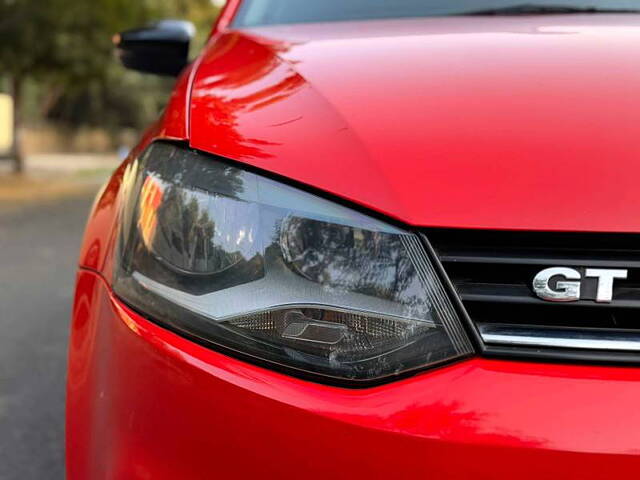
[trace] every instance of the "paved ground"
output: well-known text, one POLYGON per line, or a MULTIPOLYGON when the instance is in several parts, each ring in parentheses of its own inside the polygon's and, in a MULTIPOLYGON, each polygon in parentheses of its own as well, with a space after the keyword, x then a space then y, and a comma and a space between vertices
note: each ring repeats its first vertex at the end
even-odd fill
POLYGON ((0 480, 64 479, 64 402, 67 341, 76 261, 84 225, 97 186, 95 176, 73 173, 47 181, 43 175, 35 175, 25 180, 16 180, 0 175, 0 480))

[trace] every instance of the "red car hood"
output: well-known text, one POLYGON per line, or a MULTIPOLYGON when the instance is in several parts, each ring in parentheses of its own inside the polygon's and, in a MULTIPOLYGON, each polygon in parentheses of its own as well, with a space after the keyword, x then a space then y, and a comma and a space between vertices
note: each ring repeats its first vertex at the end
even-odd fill
POLYGON ((189 137, 194 147, 266 169, 334 194, 413 225, 476 228, 640 232, 640 15, 550 15, 525 17, 424 19, 270 27, 258 30, 223 33, 210 42, 197 68, 193 83, 189 137))

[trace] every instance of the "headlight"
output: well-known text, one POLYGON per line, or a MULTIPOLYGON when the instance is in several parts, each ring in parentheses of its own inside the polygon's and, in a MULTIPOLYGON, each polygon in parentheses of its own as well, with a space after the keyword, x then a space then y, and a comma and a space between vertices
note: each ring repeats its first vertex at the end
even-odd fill
POLYGON ((129 167, 125 180, 126 191, 114 288, 116 294, 135 309, 159 323, 224 350, 303 373, 351 381, 372 381, 467 355, 473 351, 456 314, 417 236, 319 197, 232 166, 210 157, 168 144, 155 143, 129 167))

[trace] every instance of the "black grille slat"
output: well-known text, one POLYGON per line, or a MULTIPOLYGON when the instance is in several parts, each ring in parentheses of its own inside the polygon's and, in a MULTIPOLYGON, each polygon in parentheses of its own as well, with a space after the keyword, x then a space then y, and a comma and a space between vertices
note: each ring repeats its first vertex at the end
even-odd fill
POLYGON ((480 255, 472 253, 462 252, 449 252, 440 256, 441 262, 446 263, 501 264, 512 265, 510 264, 521 265, 552 266, 560 265, 569 266, 583 266, 587 263, 590 267, 603 268, 640 268, 640 259, 626 255, 618 257, 595 258, 584 255, 578 255, 571 257, 558 255, 552 256, 535 255, 525 256, 525 254, 516 255, 512 254, 504 255, 480 255))
MULTIPOLYGON (((605 337, 616 328, 635 333, 632 338, 639 338, 640 330, 640 235, 624 233, 619 234, 462 230, 433 229, 426 234, 472 321, 479 325, 487 324, 512 326, 515 332, 525 324, 528 328, 540 328, 544 335, 553 335, 553 328, 594 329, 605 337), (537 297, 532 288, 533 277, 540 271, 549 267, 570 267, 583 272, 587 268, 622 268, 628 270, 628 278, 616 280, 614 286, 613 301, 609 303, 598 303, 593 300, 597 280, 583 279, 583 299, 575 302, 548 302, 537 297)), ((506 350, 514 352, 532 352, 531 348, 510 347, 506 350)), ((566 357, 565 352, 555 358, 566 357)), ((546 347, 536 351, 547 351, 546 347)))

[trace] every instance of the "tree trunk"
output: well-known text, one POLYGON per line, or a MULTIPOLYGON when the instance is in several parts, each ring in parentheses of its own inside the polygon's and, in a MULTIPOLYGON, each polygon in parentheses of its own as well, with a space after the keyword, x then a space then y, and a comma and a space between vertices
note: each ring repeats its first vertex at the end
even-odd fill
POLYGON ((21 130, 22 126, 21 117, 22 95, 23 79, 17 75, 12 77, 11 78, 11 94, 14 106, 13 125, 13 138, 12 145, 13 171, 16 173, 22 173, 24 170, 24 158, 21 141, 21 130))
POLYGON ((40 118, 47 119, 49 114, 51 110, 56 104, 61 97, 63 92, 63 88, 58 84, 49 87, 48 91, 41 104, 40 113, 40 118))

